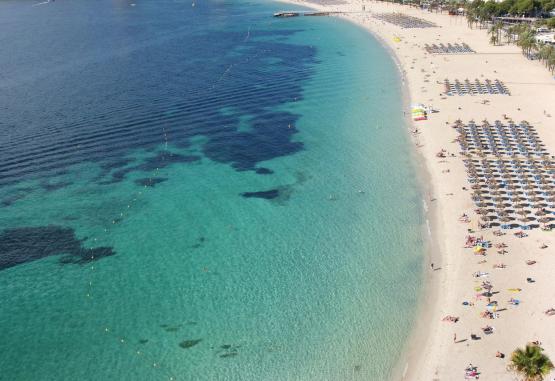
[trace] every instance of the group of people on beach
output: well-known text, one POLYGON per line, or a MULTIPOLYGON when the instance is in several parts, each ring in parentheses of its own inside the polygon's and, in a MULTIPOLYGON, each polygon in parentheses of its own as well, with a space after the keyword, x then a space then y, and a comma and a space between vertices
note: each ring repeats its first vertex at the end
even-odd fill
MULTIPOLYGON (((469 249, 473 249, 474 254, 486 257, 488 249, 494 247, 498 255, 504 255, 508 254, 508 246, 506 242, 502 241, 494 244, 483 235, 479 235, 468 234, 465 239, 463 247, 469 249)), ((486 298, 486 304, 485 309, 480 314, 481 317, 487 319, 496 319, 500 318, 498 302, 490 298, 495 294, 493 285, 490 280, 485 280, 475 289, 480 292, 475 296, 476 302, 486 298)), ((470 365, 465 371, 465 378, 478 378, 479 374, 476 367, 470 365)), ((461 319, 457 316, 447 315, 442 318, 443 322, 457 323, 461 319)), ((459 216, 458 222, 468 224, 471 222, 471 215, 464 213, 459 216)), ((495 328, 489 324, 481 328, 484 335, 491 335, 495 332, 495 328)), ((511 296, 506 303, 514 308, 521 304, 521 300, 511 296)), ((474 278, 488 278, 490 274, 482 270, 478 270, 473 273, 474 278)), ((491 231, 494 238, 499 238, 507 234, 500 230, 491 231)), ((529 235, 521 231, 516 231, 513 235, 518 238, 525 238, 529 235)), ((492 265, 494 269, 504 269, 508 266, 503 263, 496 263, 492 265)), ((548 316, 555 316, 555 308, 550 308, 543 312, 548 316)), ((533 259, 529 259, 524 261, 527 266, 532 266, 538 262, 533 259)), ((467 307, 475 307, 474 301, 464 301, 462 304, 467 307)), ((504 359, 506 355, 498 350, 495 354, 496 358, 504 359)), ((470 333, 470 340, 480 340, 480 337, 474 333, 470 333)), ((456 333, 453 333, 453 342, 456 344, 464 340, 458 340, 456 333)), ((512 288, 507 291, 515 293, 522 291, 522 288, 512 288)), ((536 281, 532 278, 528 277, 526 279, 527 283, 532 283, 536 281)), ((484 258, 477 264, 483 264, 488 261, 484 258)), ((541 249, 548 247, 544 242, 540 246, 541 249)), ((431 264, 432 271, 436 268, 433 262, 431 264)), ((467 230, 472 233, 472 228, 467 230)), ((489 234, 487 230, 483 233, 489 234)))

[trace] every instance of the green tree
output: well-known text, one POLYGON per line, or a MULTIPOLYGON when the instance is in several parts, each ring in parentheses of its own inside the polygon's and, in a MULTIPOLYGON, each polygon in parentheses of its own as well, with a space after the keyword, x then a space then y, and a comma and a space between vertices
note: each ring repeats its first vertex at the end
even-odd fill
POLYGON ((516 26, 512 25, 513 26, 509 26, 506 30, 507 44, 511 43, 513 40, 513 36, 517 33, 516 28, 516 26))
POLYGON ((509 369, 520 375, 524 381, 542 381, 546 375, 547 376, 554 367, 548 356, 543 353, 543 349, 537 345, 527 344, 524 349, 518 348, 512 353, 509 366, 509 369))
POLYGON ((547 13, 555 9, 555 0, 547 0, 542 2, 542 10, 547 13))
POLYGON ((503 29, 503 23, 501 22, 497 22, 491 26, 488 32, 491 35, 490 39, 490 43, 494 45, 496 45, 500 43, 500 34, 503 29))
POLYGON ((492 34, 490 37, 490 44, 494 45, 494 46, 498 44, 498 39, 496 34, 492 34))
POLYGON ((501 14, 501 10, 497 3, 494 1, 489 1, 484 4, 482 8, 486 17, 490 18, 493 16, 500 16, 501 14))
POLYGON ((555 52, 553 52, 546 62, 546 66, 548 67, 548 70, 550 70, 551 74, 555 74, 555 52))
POLYGON ((498 7, 500 15, 508 15, 510 10, 514 4, 515 2, 515 0, 505 0, 500 3, 495 3, 499 6, 498 7))
POLYGON ((538 46, 538 55, 540 59, 551 73, 555 73, 555 46, 548 44, 543 43, 538 46))
POLYGON ((476 21, 476 12, 474 9, 470 8, 469 7, 466 11, 466 17, 468 26, 472 29, 473 27, 473 25, 476 21))
POLYGON ((541 4, 539 1, 531 0, 517 0, 511 9, 511 13, 513 13, 517 15, 530 16, 537 14, 541 9, 541 4))
POLYGON ((503 22, 499 21, 494 24, 496 32, 496 35, 498 43, 502 42, 501 41, 501 33, 503 30, 504 26, 503 22))
POLYGON ((511 15, 530 16, 546 16, 551 10, 555 9, 555 0, 504 0, 500 2, 490 1, 476 0, 467 4, 467 11, 473 13, 475 19, 479 20, 481 25, 486 21, 490 20, 494 17, 511 15))
POLYGON ((535 36, 535 31, 528 26, 520 28, 519 38, 518 36, 517 46, 521 47, 523 54, 530 58, 532 51, 537 50, 537 44, 535 36))

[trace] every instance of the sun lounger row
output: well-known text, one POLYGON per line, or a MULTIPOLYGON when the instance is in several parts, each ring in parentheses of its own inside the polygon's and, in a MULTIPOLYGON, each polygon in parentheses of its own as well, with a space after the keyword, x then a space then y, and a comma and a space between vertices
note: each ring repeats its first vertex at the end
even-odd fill
POLYGON ((436 44, 428 45, 430 44, 425 44, 425 49, 428 53, 435 54, 451 54, 472 53, 476 52, 472 49, 465 43, 460 44, 458 43, 453 44, 449 43, 446 46, 442 43, 438 45, 436 44))
POLYGON ((462 82, 458 80, 451 82, 447 79, 444 80, 444 93, 450 96, 457 95, 464 95, 495 94, 510 95, 508 88, 504 84, 504 83, 496 79, 495 81, 487 80, 483 82, 477 79, 475 81, 465 80, 462 82))
POLYGON ((426 28, 437 27, 437 25, 433 23, 426 20, 415 17, 410 16, 400 13, 378 13, 373 15, 374 18, 396 25, 402 28, 426 28))

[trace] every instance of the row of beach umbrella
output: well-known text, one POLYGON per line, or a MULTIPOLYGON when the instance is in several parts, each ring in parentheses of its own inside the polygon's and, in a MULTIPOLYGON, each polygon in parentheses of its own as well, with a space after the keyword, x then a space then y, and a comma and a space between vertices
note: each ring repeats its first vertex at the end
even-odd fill
POLYGON ((373 14, 374 18, 396 25, 402 28, 428 28, 437 27, 437 25, 433 23, 423 19, 407 15, 402 13, 393 12, 391 13, 379 13, 373 14))
POLYGON ((424 48, 428 53, 435 54, 450 54, 471 53, 475 53, 475 51, 469 47, 466 43, 459 44, 458 42, 453 44, 449 43, 445 45, 441 42, 439 45, 435 44, 425 44, 424 48))
POLYGON ((510 92, 503 82, 496 79, 493 81, 487 79, 483 82, 478 79, 471 81, 467 79, 461 82, 457 79, 453 82, 447 79, 444 80, 445 92, 448 96, 457 95, 468 95, 491 94, 510 95, 510 92))
MULTIPOLYGON (((555 220, 555 167, 553 158, 546 152, 529 125, 523 121, 518 128, 514 125, 502 128, 500 123, 493 127, 486 122, 479 126, 472 122, 465 125, 457 121, 454 126, 459 132, 458 141, 465 157, 464 163, 472 191, 471 195, 481 219, 486 224, 499 223, 500 227, 505 229, 517 227, 523 229, 540 227, 544 230, 550 230, 555 220), (490 149, 496 145, 504 146, 500 141, 501 136, 522 139, 521 145, 523 149, 510 150, 490 149)), ((508 143, 509 147, 516 148, 518 144, 512 140, 508 143)))

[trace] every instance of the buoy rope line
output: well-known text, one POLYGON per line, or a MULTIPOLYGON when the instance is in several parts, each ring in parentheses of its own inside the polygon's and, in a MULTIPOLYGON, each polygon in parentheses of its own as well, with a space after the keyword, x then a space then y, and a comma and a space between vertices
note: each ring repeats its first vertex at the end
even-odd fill
MULTIPOLYGON (((157 369, 164 374, 164 379, 172 381, 177 380, 174 371, 157 359, 146 350, 139 348, 129 340, 122 335, 117 333, 112 327, 106 326, 102 326, 102 333, 118 343, 121 347, 141 360, 146 366, 157 369)), ((142 190, 134 194, 133 198, 124 210, 120 212, 118 217, 112 220, 109 226, 103 229, 104 233, 108 234, 112 231, 111 227, 117 224, 121 223, 122 219, 128 215, 131 208, 144 194, 142 190)), ((96 269, 95 258, 93 253, 94 247, 89 248, 91 253, 90 257, 91 263, 89 267, 89 278, 87 288, 86 297, 89 301, 94 297, 93 288, 94 283, 93 280, 96 269)), ((164 150, 162 156, 162 161, 166 160, 166 158, 170 153, 168 149, 168 135, 165 127, 162 127, 164 140, 163 143, 164 150)), ((149 178, 149 183, 152 184, 152 179, 156 177, 160 172, 160 168, 156 168, 149 178)), ((149 185, 145 184, 143 188, 147 189, 149 185)), ((97 242, 97 238, 93 238, 93 242, 97 242)))
MULTIPOLYGON (((173 370, 147 351, 141 348, 122 335, 117 333, 113 327, 104 325, 101 328, 102 333, 118 344, 121 348, 125 348, 126 351, 140 359, 147 367, 154 368, 163 373, 164 380, 176 381, 178 379, 173 370)), ((160 169, 158 166, 149 178, 149 184, 145 184, 142 190, 135 193, 125 209, 119 213, 118 217, 111 220, 108 226, 102 230, 107 235, 112 231, 112 227, 122 222, 123 218, 128 216, 132 207, 142 196, 152 182, 160 173, 160 169)), ((239 63, 230 64, 222 74, 210 85, 204 90, 211 93, 225 78, 232 70, 237 65, 245 64, 270 50, 262 50, 257 52, 252 56, 246 58, 239 63)), ((93 290, 94 284, 93 280, 96 270, 95 257, 93 253, 94 247, 89 248, 91 253, 88 259, 91 261, 88 272, 89 276, 85 296, 89 302, 94 298, 94 294, 93 290)), ((165 161, 168 156, 172 154, 169 150, 169 145, 168 134, 165 127, 162 127, 163 137, 163 144, 162 161, 165 161)), ((248 27, 247 36, 243 42, 247 42, 250 38, 251 34, 251 27, 248 27)), ((93 238, 92 241, 97 243, 97 238, 93 238)))

